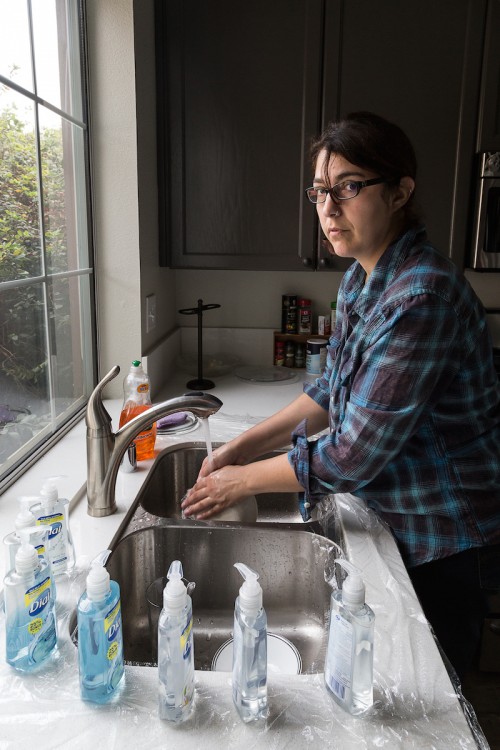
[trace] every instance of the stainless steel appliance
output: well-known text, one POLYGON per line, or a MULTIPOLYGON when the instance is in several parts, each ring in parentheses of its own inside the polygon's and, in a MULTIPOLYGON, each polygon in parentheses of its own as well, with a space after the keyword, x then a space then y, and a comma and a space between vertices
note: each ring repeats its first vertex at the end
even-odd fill
POLYGON ((472 268, 480 270, 500 271, 500 152, 486 152, 481 154, 480 163, 478 192, 476 202, 474 220, 473 249, 472 268))

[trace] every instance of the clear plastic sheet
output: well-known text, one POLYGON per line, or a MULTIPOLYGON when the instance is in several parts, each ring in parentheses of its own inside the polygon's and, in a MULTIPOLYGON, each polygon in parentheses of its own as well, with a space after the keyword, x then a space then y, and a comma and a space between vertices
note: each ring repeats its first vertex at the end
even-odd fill
MULTIPOLYGON (((82 702, 79 691, 77 651, 70 638, 70 617, 83 590, 90 559, 80 558, 73 572, 57 579, 58 598, 57 607, 59 642, 57 654, 37 673, 21 675, 5 664, 5 615, 0 613, 0 750, 23 749, 35 743, 38 750, 105 748, 109 750, 170 747, 179 750, 202 746, 207 750, 224 746, 273 750, 310 747, 349 750, 384 748, 407 750, 453 750, 478 747, 487 750, 488 746, 471 707, 460 695, 459 685, 450 681, 429 628, 417 602, 395 545, 381 521, 350 495, 327 499, 318 512, 318 519, 341 539, 348 555, 363 571, 368 601, 376 613, 374 707, 365 717, 351 717, 332 701, 324 686, 323 674, 268 675, 269 717, 265 722, 243 725, 232 703, 231 673, 196 671, 196 694, 193 716, 181 726, 173 726, 157 718, 157 668, 126 666, 125 683, 115 702, 103 706, 82 702)), ((332 565, 324 571, 327 581, 332 578, 332 565)))

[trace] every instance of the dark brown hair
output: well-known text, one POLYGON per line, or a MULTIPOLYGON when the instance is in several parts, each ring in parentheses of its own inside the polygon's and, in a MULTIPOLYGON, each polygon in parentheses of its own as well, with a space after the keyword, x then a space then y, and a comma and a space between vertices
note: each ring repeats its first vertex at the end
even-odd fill
MULTIPOLYGON (((417 171, 417 162, 414 149, 409 139, 400 127, 371 112, 355 112, 336 122, 330 123, 319 138, 312 144, 311 153, 314 170, 319 153, 325 150, 329 158, 324 162, 327 170, 330 157, 336 153, 352 164, 371 171, 387 180, 389 187, 398 185, 402 177, 408 176, 415 180, 417 171)), ((404 229, 420 222, 421 218, 420 211, 416 204, 414 191, 402 210, 404 229)))

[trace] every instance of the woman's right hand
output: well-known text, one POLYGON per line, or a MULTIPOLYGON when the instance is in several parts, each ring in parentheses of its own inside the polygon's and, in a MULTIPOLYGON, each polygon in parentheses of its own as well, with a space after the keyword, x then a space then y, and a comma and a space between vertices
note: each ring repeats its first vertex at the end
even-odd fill
POLYGON ((244 465, 249 459, 238 446, 236 438, 221 446, 213 451, 210 459, 207 455, 203 462, 197 479, 204 478, 214 471, 229 465, 244 465))

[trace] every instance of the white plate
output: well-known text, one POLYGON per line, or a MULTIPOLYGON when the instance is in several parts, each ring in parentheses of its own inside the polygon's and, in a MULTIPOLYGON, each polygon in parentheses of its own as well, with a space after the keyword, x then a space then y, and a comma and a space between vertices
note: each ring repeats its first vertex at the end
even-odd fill
MULTIPOLYGON (((267 659, 268 673, 273 674, 300 674, 302 666, 301 661, 301 657, 295 646, 288 640, 277 634, 267 633, 267 659)), ((233 646, 233 639, 231 638, 220 647, 213 658, 212 667, 212 671, 227 672, 232 672, 233 646)))
POLYGON ((281 366, 268 367, 262 366, 243 366, 236 369, 234 373, 239 379, 254 383, 265 383, 266 385, 277 384, 287 384, 296 381, 298 377, 297 373, 289 368, 281 366))

